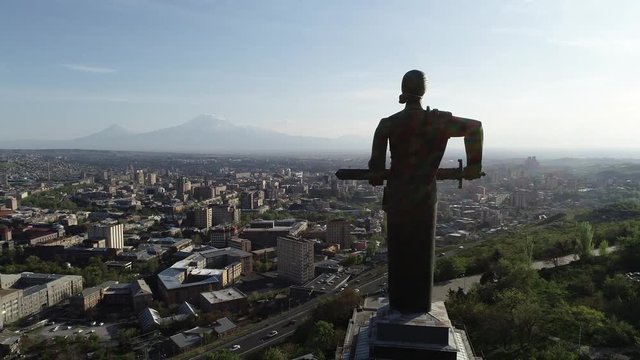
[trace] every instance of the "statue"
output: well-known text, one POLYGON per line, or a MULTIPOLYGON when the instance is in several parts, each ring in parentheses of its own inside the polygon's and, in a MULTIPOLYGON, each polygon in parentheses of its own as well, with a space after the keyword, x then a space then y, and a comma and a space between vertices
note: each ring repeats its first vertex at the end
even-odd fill
POLYGON ((483 134, 481 122, 454 116, 449 112, 421 108, 421 99, 425 92, 425 79, 422 71, 412 70, 405 74, 402 81, 402 91, 399 102, 406 104, 404 110, 381 120, 375 132, 368 170, 341 169, 335 174, 342 179, 366 179, 374 186, 382 185, 387 180, 384 193, 383 208, 387 214, 388 262, 388 284, 390 308, 404 314, 429 312, 431 308, 431 296, 433 284, 435 237, 437 198, 436 179, 457 179, 461 188, 462 179, 470 180, 479 178, 484 175, 481 170, 483 134), (463 169, 461 159, 457 169, 438 169, 450 137, 464 137, 467 165, 463 169), (391 160, 390 168, 385 170, 387 142, 390 148, 391 160))

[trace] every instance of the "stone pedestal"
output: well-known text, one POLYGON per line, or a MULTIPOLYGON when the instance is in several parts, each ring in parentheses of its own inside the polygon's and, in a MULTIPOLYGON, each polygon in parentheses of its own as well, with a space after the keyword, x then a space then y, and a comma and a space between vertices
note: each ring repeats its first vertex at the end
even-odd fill
POLYGON ((451 324, 443 302, 432 303, 432 310, 426 313, 402 314, 394 310, 390 310, 388 305, 379 308, 376 314, 370 319, 369 336, 369 354, 371 359, 422 359, 445 360, 457 360, 459 351, 465 353, 464 345, 457 341, 455 330, 451 324))

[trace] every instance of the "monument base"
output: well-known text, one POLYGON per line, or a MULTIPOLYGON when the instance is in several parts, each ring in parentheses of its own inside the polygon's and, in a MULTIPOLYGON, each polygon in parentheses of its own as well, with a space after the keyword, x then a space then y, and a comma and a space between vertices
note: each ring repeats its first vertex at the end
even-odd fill
POLYGON ((354 311, 353 316, 348 327, 343 346, 337 349, 336 359, 347 360, 393 359, 403 360, 409 359, 477 360, 481 358, 474 355, 471 345, 465 331, 454 327, 450 321, 444 302, 432 302, 431 311, 426 313, 402 314, 389 308, 387 297, 366 297, 364 306, 354 311))
POLYGON ((431 313, 424 313, 402 314, 385 306, 379 309, 376 315, 370 321, 370 356, 375 359, 423 359, 446 360, 456 360, 459 348, 455 340, 455 332, 449 320, 443 302, 433 304, 431 313))

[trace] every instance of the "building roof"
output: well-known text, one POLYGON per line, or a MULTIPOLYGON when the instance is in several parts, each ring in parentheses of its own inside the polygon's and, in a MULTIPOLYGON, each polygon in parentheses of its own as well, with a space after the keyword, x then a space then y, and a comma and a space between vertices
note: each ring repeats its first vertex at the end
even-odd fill
POLYGON ((223 317, 223 318, 216 320, 216 325, 215 323, 213 327, 215 332, 219 334, 222 334, 228 331, 232 330, 236 328, 236 326, 231 320, 226 317, 223 317))
POLYGON ((189 316, 197 317, 198 315, 194 306, 191 304, 185 301, 179 307, 177 311, 179 315, 180 314, 181 314, 189 316))
POLYGON ((239 290, 233 287, 226 289, 217 291, 205 292, 201 293, 201 297, 210 304, 222 303, 224 302, 246 298, 246 295, 239 290))
POLYGON ((200 344, 202 340, 202 336, 198 334, 191 334, 182 332, 171 336, 170 337, 171 342, 177 347, 181 349, 186 348, 200 344))

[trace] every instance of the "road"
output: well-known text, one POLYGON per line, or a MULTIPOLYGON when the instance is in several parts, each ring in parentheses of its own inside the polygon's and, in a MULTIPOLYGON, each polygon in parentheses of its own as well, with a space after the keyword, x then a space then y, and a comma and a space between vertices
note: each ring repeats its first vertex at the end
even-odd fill
MULTIPOLYGON (((321 299, 333 295, 329 294, 316 298, 289 311, 284 313, 276 318, 263 320, 258 326, 258 330, 237 338, 228 340, 216 348, 225 348, 229 349, 234 345, 241 345, 237 352, 241 355, 247 355, 270 345, 282 342, 295 331, 296 325, 290 325, 290 320, 296 320, 296 323, 301 323, 321 299), (274 330, 279 332, 276 336, 268 337, 269 333, 274 330)), ((387 282, 387 274, 384 267, 378 267, 363 273, 355 279, 349 281, 349 288, 353 289, 364 296, 379 294, 383 295, 387 282)), ((432 296, 432 301, 446 301, 449 290, 456 291, 460 288, 467 289, 474 284, 479 283, 481 275, 472 275, 434 284, 432 296)), ((568 264, 576 259, 574 254, 557 259, 555 265, 553 261, 538 261, 533 263, 532 267, 537 270, 568 264)), ((192 357, 191 359, 204 359, 205 354, 192 357)), ((613 251, 616 247, 610 247, 607 252, 613 251)))

